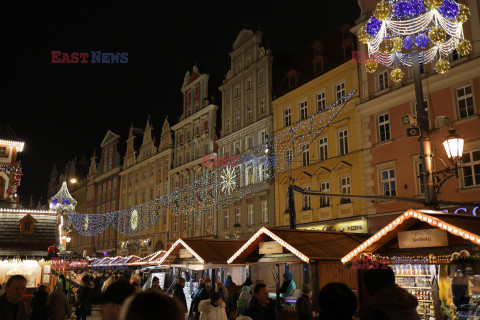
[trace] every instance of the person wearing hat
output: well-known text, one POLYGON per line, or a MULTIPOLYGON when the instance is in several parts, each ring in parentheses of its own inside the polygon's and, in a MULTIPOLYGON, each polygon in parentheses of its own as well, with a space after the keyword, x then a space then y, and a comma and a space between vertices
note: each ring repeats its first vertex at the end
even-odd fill
POLYGON ((205 300, 201 301, 198 307, 198 311, 200 312, 200 320, 228 320, 225 309, 226 305, 222 298, 221 293, 214 291, 210 293, 210 299, 205 300))
POLYGON ((91 301, 96 304, 100 304, 99 312, 103 320, 118 320, 120 317, 120 312, 123 304, 125 300, 136 292, 135 288, 125 279, 121 279, 114 281, 111 285, 106 288, 105 292, 104 292, 91 301))
POLYGON ((316 313, 313 308, 311 301, 313 293, 311 286, 307 284, 303 285, 302 293, 301 297, 298 299, 296 303, 298 315, 298 320, 311 320, 315 318, 316 318, 316 313))

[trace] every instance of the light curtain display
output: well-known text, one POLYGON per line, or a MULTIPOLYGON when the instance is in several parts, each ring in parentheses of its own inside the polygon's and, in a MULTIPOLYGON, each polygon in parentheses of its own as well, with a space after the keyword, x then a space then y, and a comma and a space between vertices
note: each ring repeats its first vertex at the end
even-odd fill
POLYGON ((260 145, 238 156, 234 161, 227 164, 217 164, 211 167, 206 175, 179 189, 150 201, 130 208, 103 214, 87 214, 71 212, 67 213, 69 219, 78 233, 85 236, 94 236, 103 232, 111 225, 124 234, 131 235, 140 233, 152 227, 162 215, 166 214, 167 209, 171 210, 174 215, 189 215, 194 219, 200 216, 211 216, 216 209, 224 208, 254 192, 269 182, 277 174, 287 172, 289 160, 293 161, 302 154, 303 148, 292 149, 292 146, 309 145, 317 138, 352 98, 357 91, 353 91, 338 100, 324 109, 319 111, 310 117, 293 125, 271 139, 265 141, 260 145), (286 158, 286 150, 292 150, 291 160, 286 158))

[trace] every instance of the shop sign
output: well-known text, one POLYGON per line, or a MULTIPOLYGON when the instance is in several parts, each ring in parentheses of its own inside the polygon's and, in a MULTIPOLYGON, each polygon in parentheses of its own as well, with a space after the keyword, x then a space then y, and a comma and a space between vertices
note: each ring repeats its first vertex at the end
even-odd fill
POLYGON ((72 259, 70 262, 70 268, 73 269, 87 269, 88 263, 89 262, 85 259, 72 259))
POLYGON ((339 231, 357 233, 368 233, 367 222, 365 218, 360 220, 342 222, 331 224, 324 224, 308 226, 299 226, 298 229, 308 230, 329 231, 339 231))
POLYGON ((270 254, 283 253, 283 248, 281 244, 276 241, 269 241, 267 242, 260 242, 259 245, 259 254, 270 254))
POLYGON ((449 209, 439 210, 439 211, 447 213, 460 214, 470 214, 474 216, 480 215, 480 206, 477 206, 472 208, 462 207, 449 209))
POLYGON ((57 258, 59 257, 55 257, 51 259, 52 261, 52 270, 69 270, 69 261, 65 259, 57 258))
POLYGON ((427 229, 423 230, 408 231, 398 232, 399 248, 422 248, 435 247, 448 246, 447 234, 445 230, 437 229, 427 229))
POLYGON ((182 258, 190 258, 194 256, 186 249, 183 248, 179 250, 179 257, 182 258))

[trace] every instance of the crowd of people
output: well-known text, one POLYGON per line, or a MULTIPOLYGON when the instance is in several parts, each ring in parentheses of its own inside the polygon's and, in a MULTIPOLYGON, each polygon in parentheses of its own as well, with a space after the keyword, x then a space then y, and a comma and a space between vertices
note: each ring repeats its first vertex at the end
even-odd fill
MULTIPOLYGON (((203 278, 199 280, 199 286, 192 295, 191 307, 188 309, 184 290, 186 279, 178 276, 175 284, 167 294, 160 286, 158 277, 149 278, 137 272, 132 275, 118 272, 111 274, 83 274, 79 285, 61 275, 51 294, 46 291, 46 285, 40 285, 34 294, 29 309, 23 301, 27 280, 21 275, 11 276, 6 283, 0 296, 0 320, 65 320, 72 316, 72 308, 77 319, 85 320, 92 311, 92 304, 99 305, 99 312, 103 320, 148 320, 152 319, 179 320, 191 319, 206 320, 279 320, 278 306, 274 300, 270 299, 267 284, 257 280, 255 284, 248 278, 241 286, 237 286, 228 274, 225 283, 218 282, 214 285, 211 278, 203 278)), ((322 288, 317 297, 313 297, 311 285, 303 284, 302 294, 297 300, 298 320, 352 320, 355 315, 362 320, 416 320, 420 319, 416 309, 418 302, 415 297, 395 284, 395 277, 391 268, 367 270, 363 278, 365 286, 370 295, 366 302, 358 308, 357 297, 348 286, 342 283, 329 283, 322 288), (312 300, 317 301, 318 309, 313 308, 312 300)), ((292 273, 285 273, 282 288, 285 297, 290 295, 296 286, 292 279, 292 273)))

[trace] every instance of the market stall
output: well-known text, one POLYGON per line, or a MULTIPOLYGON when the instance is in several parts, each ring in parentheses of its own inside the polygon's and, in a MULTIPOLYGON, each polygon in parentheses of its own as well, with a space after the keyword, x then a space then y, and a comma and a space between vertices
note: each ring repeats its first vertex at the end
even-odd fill
POLYGON ((236 252, 228 260, 229 265, 243 265, 249 267, 251 276, 253 282, 262 282, 268 285, 271 299, 279 299, 283 307, 282 319, 296 318, 295 304, 300 292, 298 290, 293 296, 281 297, 277 293, 282 280, 282 275, 289 270, 293 275, 293 280, 296 284, 297 289, 301 289, 303 283, 310 283, 315 294, 326 284, 330 282, 342 282, 346 284, 357 293, 358 287, 358 280, 356 271, 344 269, 339 259, 367 239, 367 235, 331 231, 299 230, 272 228, 262 228, 254 235, 236 252))
POLYGON ((466 319, 475 314, 480 315, 480 217, 466 215, 452 214, 428 210, 408 210, 342 258, 342 262, 353 269, 362 268, 373 261, 390 265, 395 273, 397 284, 401 286, 417 297, 419 304, 417 310, 424 319, 432 320, 452 317, 455 312, 460 319, 466 319))
POLYGON ((245 242, 236 240, 198 239, 178 239, 158 262, 159 265, 167 265, 172 267, 173 277, 175 279, 181 275, 187 280, 184 290, 187 300, 188 308, 191 301, 190 299, 191 295, 198 286, 198 280, 202 277, 210 277, 213 283, 217 282, 223 268, 227 268, 227 272, 231 273, 234 282, 241 284, 243 282, 242 277, 245 273, 243 267, 238 267, 228 266, 227 261, 245 242))
POLYGON ((130 267, 134 267, 152 265, 157 265, 159 260, 165 255, 166 251, 162 250, 155 252, 145 257, 139 259, 135 261, 129 262, 128 265, 130 267))

